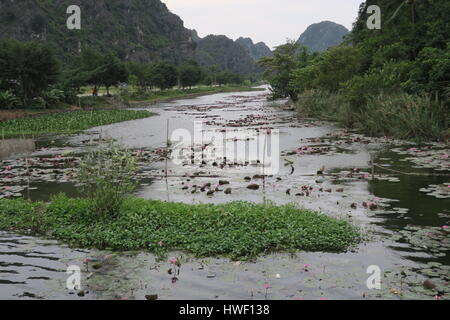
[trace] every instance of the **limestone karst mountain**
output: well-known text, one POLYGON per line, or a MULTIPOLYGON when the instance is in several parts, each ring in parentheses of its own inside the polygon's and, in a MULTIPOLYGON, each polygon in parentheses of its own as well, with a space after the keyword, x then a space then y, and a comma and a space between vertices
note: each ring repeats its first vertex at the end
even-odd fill
POLYGON ((350 31, 345 27, 336 23, 329 21, 325 21, 309 26, 306 31, 302 34, 297 42, 306 46, 313 52, 321 52, 325 51, 330 47, 336 46, 342 43, 345 37, 350 31))

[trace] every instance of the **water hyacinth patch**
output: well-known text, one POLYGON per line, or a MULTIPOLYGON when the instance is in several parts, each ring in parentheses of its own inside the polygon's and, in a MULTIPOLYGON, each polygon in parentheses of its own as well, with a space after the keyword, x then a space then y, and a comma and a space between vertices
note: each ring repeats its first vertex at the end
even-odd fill
POLYGON ((359 231, 346 221, 333 218, 292 205, 279 206, 236 202, 219 205, 191 205, 179 203, 169 203, 132 198, 125 201, 116 217, 100 217, 89 212, 91 205, 87 199, 72 199, 60 194, 49 203, 34 203, 23 200, 12 200, 0 199, 0 230, 26 231, 30 229, 79 247, 110 248, 116 250, 133 250, 146 249, 154 253, 160 254, 172 250, 181 250, 199 257, 227 256, 234 260, 245 260, 254 259, 259 255, 277 251, 293 251, 297 250, 333 252, 343 252, 359 242, 361 238, 359 231), (158 244, 164 238, 164 248, 158 244))
POLYGON ((147 111, 125 110, 96 110, 94 111, 84 111, 62 112, 52 114, 33 117, 29 117, 0 122, 0 134, 5 138, 21 136, 28 136, 46 134, 74 134, 90 128, 120 122, 145 118, 155 115, 147 111))

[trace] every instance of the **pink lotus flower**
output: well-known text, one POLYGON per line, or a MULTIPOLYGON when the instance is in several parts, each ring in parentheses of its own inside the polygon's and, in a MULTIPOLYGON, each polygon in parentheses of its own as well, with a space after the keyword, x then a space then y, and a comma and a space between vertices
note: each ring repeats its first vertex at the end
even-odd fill
POLYGON ((170 260, 170 263, 173 264, 177 264, 178 260, 175 258, 174 258, 170 260))
POLYGON ((426 231, 425 236, 430 236, 431 235, 428 231, 427 233, 426 231))
POLYGON ((303 269, 306 271, 308 271, 309 265, 308 264, 304 264, 303 269))
POLYGON ((448 227, 450 226, 445 225, 441 228, 446 229, 450 228, 448 227))
POLYGON ((449 158, 449 154, 445 154, 444 157, 444 158, 448 159, 449 158))
POLYGON ((435 298, 437 300, 441 300, 442 299, 441 296, 436 295, 435 298))
POLYGON ((91 261, 90 260, 89 258, 85 258, 84 260, 83 258, 83 263, 86 264, 87 264, 91 261))
POLYGON ((270 289, 270 285, 266 283, 264 286, 264 287, 266 290, 270 289))

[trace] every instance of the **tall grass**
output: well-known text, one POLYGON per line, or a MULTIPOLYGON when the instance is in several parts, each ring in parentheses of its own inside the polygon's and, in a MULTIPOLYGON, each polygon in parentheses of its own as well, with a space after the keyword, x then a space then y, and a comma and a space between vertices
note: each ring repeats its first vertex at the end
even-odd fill
POLYGON ((427 96, 414 95, 401 92, 368 96, 364 105, 354 105, 342 94, 317 91, 308 91, 300 95, 297 109, 300 116, 305 117, 314 117, 324 120, 336 121, 347 127, 355 128, 363 133, 373 136, 386 136, 404 139, 436 139, 440 137, 443 131, 450 127, 450 113, 443 103, 438 102, 427 96))
POLYGON ((325 120, 336 121, 336 113, 339 108, 339 101, 341 97, 337 94, 329 93, 324 91, 314 90, 309 90, 300 96, 297 106, 297 111, 300 117, 314 117, 319 118, 325 120))
POLYGON ((357 115, 357 120, 354 126, 367 134, 377 136, 391 136, 399 138, 411 138, 430 139, 439 138, 441 132, 449 127, 449 111, 440 103, 426 96, 413 95, 405 93, 387 95, 380 95, 369 97, 367 104, 362 112, 357 115))

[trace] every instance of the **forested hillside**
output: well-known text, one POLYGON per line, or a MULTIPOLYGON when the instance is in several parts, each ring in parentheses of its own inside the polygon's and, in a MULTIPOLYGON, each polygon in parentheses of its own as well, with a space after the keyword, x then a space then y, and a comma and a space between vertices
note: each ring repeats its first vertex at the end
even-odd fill
POLYGON ((94 1, 86 0, 30 0, 24 1, 0 0, 0 37, 10 37, 19 40, 47 40, 57 52, 58 56, 63 57, 70 53, 77 53, 81 47, 88 46, 100 51, 113 51, 120 59, 147 62, 162 59, 168 62, 175 63, 190 59, 193 55, 192 44, 189 40, 191 32, 184 27, 183 22, 177 15, 171 13, 160 0, 140 0, 136 1, 120 0, 111 1, 101 0, 94 1), (66 21, 69 16, 65 13, 69 5, 80 5, 82 12, 82 25, 81 30, 67 30, 66 21))
POLYGON ((256 63, 254 59, 250 55, 247 50, 237 43, 223 35, 215 36, 217 35, 209 35, 199 41, 196 51, 196 59, 200 64, 207 65, 216 65, 227 71, 240 74, 249 74, 259 72, 262 70, 256 63))
POLYGON ((38 40, 46 42, 53 48, 60 59, 67 61, 71 55, 77 54, 84 48, 90 48, 105 53, 112 53, 124 61, 131 61, 144 63, 163 62, 178 65, 194 60, 205 66, 216 66, 228 72, 247 74, 261 71, 254 61, 262 55, 270 54, 270 49, 260 44, 254 45, 250 39, 252 47, 246 48, 223 36, 212 36, 201 39, 195 30, 186 29, 182 20, 176 15, 170 12, 164 3, 159 0, 117 0, 113 1, 63 0, 59 1, 41 0, 18 1, 8 0, 0 0, 0 38, 11 38, 22 41, 38 40), (66 23, 69 16, 66 12, 68 7, 75 4, 81 7, 81 30, 67 30, 66 23))
POLYGON ((450 44, 449 31, 450 2, 446 1, 420 0, 369 0, 361 5, 357 21, 345 44, 331 48, 321 54, 311 53, 304 47, 292 42, 277 48, 274 52, 274 56, 262 59, 262 64, 267 68, 266 77, 272 85, 274 98, 289 97, 297 103, 299 114, 303 116, 313 116, 341 122, 345 126, 358 129, 368 134, 382 136, 391 136, 403 138, 419 138, 448 139, 450 135, 450 44), (379 5, 382 13, 382 22, 381 29, 369 29, 366 24, 371 15, 367 10, 370 5, 379 5))

